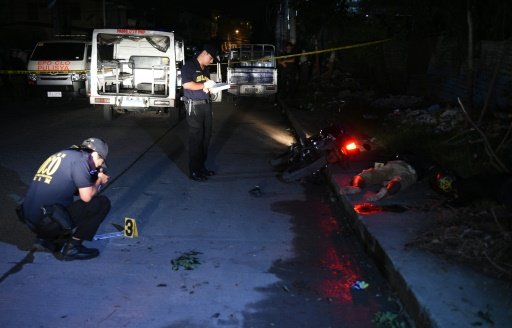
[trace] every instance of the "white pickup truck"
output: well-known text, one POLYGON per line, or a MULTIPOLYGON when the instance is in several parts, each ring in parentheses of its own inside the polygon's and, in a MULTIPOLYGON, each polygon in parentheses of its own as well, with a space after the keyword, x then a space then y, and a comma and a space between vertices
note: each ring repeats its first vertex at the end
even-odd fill
POLYGON ((172 120, 179 116, 182 110, 181 95, 181 68, 184 63, 184 42, 171 32, 136 29, 94 29, 92 39, 91 68, 91 88, 90 103, 103 110, 104 120, 112 120, 114 113, 141 112, 153 111, 159 113, 167 113, 172 120))
POLYGON ((229 53, 226 82, 229 86, 228 93, 234 96, 249 96, 268 97, 273 100, 277 93, 277 69, 275 55, 275 46, 268 44, 242 44, 235 48, 231 49, 229 53))

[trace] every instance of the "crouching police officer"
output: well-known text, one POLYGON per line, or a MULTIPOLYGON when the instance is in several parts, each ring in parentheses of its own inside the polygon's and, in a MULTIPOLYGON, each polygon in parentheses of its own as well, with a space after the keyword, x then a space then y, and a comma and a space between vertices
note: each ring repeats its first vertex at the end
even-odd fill
POLYGON ((101 187, 108 182, 109 178, 104 169, 109 147, 106 142, 99 138, 88 138, 79 146, 74 146, 51 155, 39 168, 33 178, 23 202, 17 209, 18 217, 39 237, 39 247, 57 253, 57 258, 64 261, 90 259, 99 255, 99 249, 89 248, 82 245, 83 240, 91 241, 97 230, 111 208, 110 200, 106 197, 98 194, 101 187))

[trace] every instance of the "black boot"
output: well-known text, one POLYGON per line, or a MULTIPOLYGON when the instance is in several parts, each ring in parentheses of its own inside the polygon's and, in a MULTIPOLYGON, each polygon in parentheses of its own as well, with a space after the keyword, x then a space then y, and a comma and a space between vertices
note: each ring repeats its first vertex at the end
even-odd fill
POLYGON ((99 256, 99 250, 94 248, 88 248, 80 244, 72 242, 67 242, 63 247, 59 255, 59 259, 63 261, 81 260, 85 260, 93 258, 99 256))
POLYGON ((58 240, 53 240, 41 238, 37 238, 33 245, 33 249, 36 251, 43 252, 49 252, 51 253, 60 251, 63 245, 63 244, 58 242, 58 240))

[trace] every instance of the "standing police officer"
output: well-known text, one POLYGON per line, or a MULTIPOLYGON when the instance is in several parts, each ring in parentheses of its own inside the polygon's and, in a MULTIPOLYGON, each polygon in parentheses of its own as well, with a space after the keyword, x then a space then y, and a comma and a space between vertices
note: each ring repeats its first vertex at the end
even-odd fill
POLYGON ((280 81, 279 89, 281 92, 283 99, 294 95, 296 88, 297 84, 298 60, 294 53, 295 51, 294 44, 290 42, 287 42, 285 50, 281 55, 283 58, 278 60, 278 67, 279 71, 278 74, 280 81))
POLYGON ((214 81, 210 80, 208 65, 218 62, 217 51, 214 46, 207 44, 197 56, 188 60, 182 68, 182 81, 184 92, 184 98, 187 115, 189 146, 189 167, 190 179, 197 181, 206 181, 207 177, 215 174, 214 171, 209 170, 205 167, 210 139, 212 132, 212 107, 209 89, 215 85, 214 81))
POLYGON ((98 228, 110 210, 110 200, 105 196, 97 194, 102 186, 108 182, 109 177, 104 170, 106 158, 108 154, 108 145, 100 138, 89 138, 84 140, 80 146, 74 146, 51 155, 39 168, 33 178, 23 202, 17 209, 17 213, 20 219, 27 224, 40 240, 40 247, 53 252, 58 252, 57 258, 64 261, 90 259, 99 255, 99 249, 89 248, 82 245, 83 240, 92 240, 98 228))

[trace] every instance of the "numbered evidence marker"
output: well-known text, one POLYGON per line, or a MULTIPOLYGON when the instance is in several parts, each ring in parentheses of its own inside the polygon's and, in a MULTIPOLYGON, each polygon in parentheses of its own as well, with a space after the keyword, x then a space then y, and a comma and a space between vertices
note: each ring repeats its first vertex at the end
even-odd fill
POLYGON ((125 218, 124 235, 126 237, 132 238, 138 236, 138 230, 136 224, 136 220, 132 218, 125 218))

